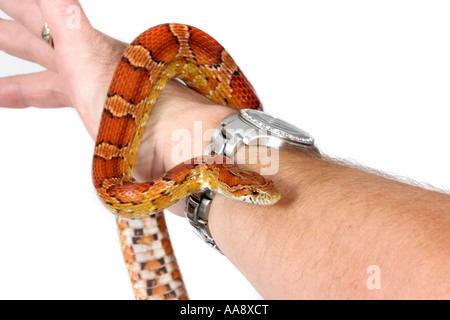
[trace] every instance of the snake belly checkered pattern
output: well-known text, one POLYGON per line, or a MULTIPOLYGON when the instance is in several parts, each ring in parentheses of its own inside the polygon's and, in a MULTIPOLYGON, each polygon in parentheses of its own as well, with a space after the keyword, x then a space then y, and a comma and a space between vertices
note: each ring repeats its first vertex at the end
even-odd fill
POLYGON ((138 182, 132 176, 138 149, 151 109, 168 81, 174 77, 180 78, 188 86, 216 103, 238 109, 249 108, 262 110, 262 106, 253 88, 226 50, 214 39, 199 29, 182 24, 164 24, 149 29, 136 38, 126 50, 117 67, 108 92, 101 120, 95 148, 92 172, 94 185, 101 200, 118 218, 118 227, 122 249, 135 294, 136 299, 187 299, 187 293, 175 258, 162 211, 187 195, 207 189, 237 200, 250 201, 257 204, 273 204, 281 197, 272 182, 256 173, 243 170, 233 164, 228 164, 225 158, 218 156, 204 156, 189 160, 175 167, 160 177, 148 182, 138 182))

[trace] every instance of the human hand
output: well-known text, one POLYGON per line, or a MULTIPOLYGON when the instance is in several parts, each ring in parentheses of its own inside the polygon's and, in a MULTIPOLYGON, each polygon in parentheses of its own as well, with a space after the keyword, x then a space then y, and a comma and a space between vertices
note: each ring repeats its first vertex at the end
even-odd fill
MULTIPOLYGON (((37 73, 7 77, 0 80, 0 106, 14 108, 34 107, 49 108, 71 106, 76 109, 90 135, 95 139, 106 93, 116 65, 127 45, 104 34, 93 28, 77 0, 30 0, 16 1, 0 0, 0 9, 12 17, 14 21, 0 19, 0 49, 15 56, 40 64, 48 70, 37 73), (41 39, 41 31, 45 21, 49 24, 55 44, 54 50, 41 39)), ((140 180, 148 180, 161 174, 176 165, 171 156, 174 143, 170 138, 174 129, 184 129, 193 134, 193 119, 204 119, 203 129, 215 128, 223 117, 233 112, 228 108, 211 105, 210 101, 177 82, 171 81, 163 92, 154 108, 141 144, 135 169, 134 176, 140 180)), ((182 213, 181 205, 173 212, 182 213)))
POLYGON ((61 1, 49 0, 44 1, 32 0, 16 1, 0 0, 0 9, 12 17, 13 21, 0 19, 0 49, 14 56, 39 64, 48 70, 37 73, 9 77, 1 79, 0 107, 22 108, 31 106, 45 108, 71 106, 75 108, 81 117, 88 131, 92 137, 96 136, 101 109, 109 82, 114 71, 114 67, 127 45, 109 37, 95 29, 91 26, 77 0, 65 0, 61 1), (41 38, 41 31, 45 21, 49 24, 54 39, 57 44, 53 51, 41 38), (69 21, 74 18, 74 13, 66 9, 77 5, 80 25, 69 25, 69 21))

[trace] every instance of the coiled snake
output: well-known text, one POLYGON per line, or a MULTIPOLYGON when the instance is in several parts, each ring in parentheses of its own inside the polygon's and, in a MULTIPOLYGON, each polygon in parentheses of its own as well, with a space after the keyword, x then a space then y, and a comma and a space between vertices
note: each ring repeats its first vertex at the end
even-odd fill
POLYGON ((239 109, 245 108, 262 109, 261 104, 251 85, 225 49, 215 40, 199 29, 181 24, 164 24, 149 29, 136 38, 126 50, 117 67, 108 92, 101 120, 95 148, 92 173, 94 185, 103 203, 114 213, 118 215, 118 225, 122 249, 135 294, 137 299, 188 299, 170 241, 162 211, 187 195, 205 189, 209 189, 234 199, 252 198, 253 202, 260 204, 272 204, 281 197, 272 182, 256 173, 243 170, 235 165, 225 163, 223 157, 213 156, 192 159, 175 167, 160 177, 149 182, 136 182, 132 175, 139 144, 152 108, 167 82, 173 77, 178 77, 190 87, 216 103, 239 109))

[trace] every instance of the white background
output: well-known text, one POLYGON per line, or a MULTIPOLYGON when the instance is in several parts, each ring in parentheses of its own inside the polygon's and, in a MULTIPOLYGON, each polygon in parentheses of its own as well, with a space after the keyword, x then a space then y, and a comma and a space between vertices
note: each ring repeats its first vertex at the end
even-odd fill
MULTIPOLYGON (((327 154, 352 161, 396 175, 420 181, 446 190, 450 190, 450 128, 450 2, 443 1, 194 1, 95 0, 81 2, 95 27, 114 37, 128 41, 153 25, 168 22, 188 23, 208 32, 227 48, 256 88, 268 112, 290 121, 307 130, 315 137, 320 149, 327 154)), ((94 143, 89 137, 76 113, 70 108, 55 110, 41 110, 31 108, 22 110, 0 109, 0 201, 0 298, 79 299, 132 299, 133 295, 119 249, 114 218, 101 206, 92 187, 90 171, 94 143)), ((175 249, 191 298, 196 299, 252 299, 260 297, 227 259, 214 252, 194 236, 184 219, 167 214, 175 249)), ((0 52, 0 76, 37 71, 40 67, 19 60, 0 52)))

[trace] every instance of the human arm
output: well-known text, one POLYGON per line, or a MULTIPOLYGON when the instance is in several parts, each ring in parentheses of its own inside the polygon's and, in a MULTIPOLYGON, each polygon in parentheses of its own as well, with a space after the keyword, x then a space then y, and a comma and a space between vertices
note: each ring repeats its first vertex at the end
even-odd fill
POLYGON ((279 203, 271 207, 255 208, 249 204, 229 201, 221 197, 215 197, 211 208, 210 223, 211 232, 222 251, 244 274, 265 298, 283 299, 415 299, 448 298, 450 293, 448 278, 450 262, 449 242, 450 216, 450 196, 410 185, 330 159, 313 157, 304 152, 281 151, 280 156, 280 166, 278 174, 271 177, 283 195, 279 203), (381 288, 370 290, 367 282, 369 277, 368 268, 375 265, 379 267, 381 288))

